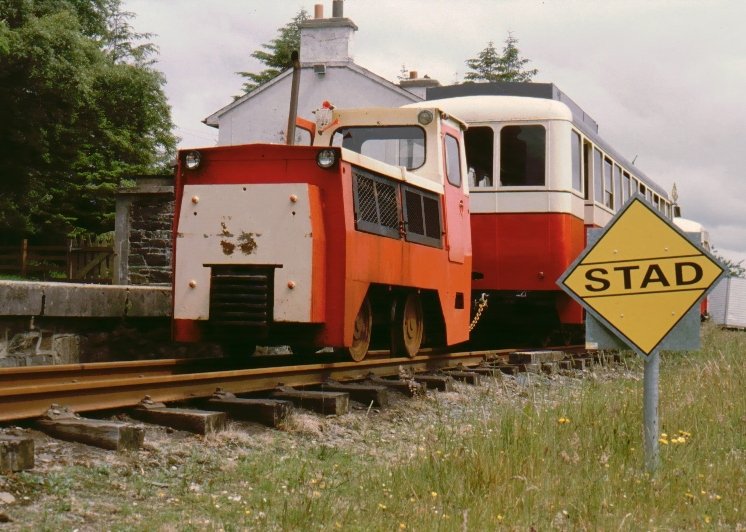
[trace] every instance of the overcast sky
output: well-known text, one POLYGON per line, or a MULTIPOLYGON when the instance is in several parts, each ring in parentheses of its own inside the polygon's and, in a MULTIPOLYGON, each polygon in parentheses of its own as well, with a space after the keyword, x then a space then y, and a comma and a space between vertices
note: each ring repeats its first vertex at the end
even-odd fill
MULTIPOLYGON (((360 65, 394 82, 403 65, 448 85, 464 78, 465 60, 474 57, 492 40, 500 51, 510 30, 518 40, 519 51, 540 71, 533 81, 554 83, 598 122, 600 136, 669 191, 675 181, 685 216, 705 224, 718 251, 729 259, 746 261, 746 130, 746 1, 740 0, 544 0, 345 0, 343 13, 360 27, 354 41, 354 59, 360 65)), ((302 7, 312 14, 315 2, 324 4, 325 16, 331 16, 332 0, 124 0, 124 8, 137 16, 132 23, 137 31, 153 33, 152 41, 160 48, 158 67, 167 77, 166 90, 182 147, 215 145, 217 131, 201 123, 203 119, 232 101, 232 97, 241 93, 242 79, 236 71, 260 71, 264 67, 249 55, 277 36, 277 29, 289 22, 302 7)))

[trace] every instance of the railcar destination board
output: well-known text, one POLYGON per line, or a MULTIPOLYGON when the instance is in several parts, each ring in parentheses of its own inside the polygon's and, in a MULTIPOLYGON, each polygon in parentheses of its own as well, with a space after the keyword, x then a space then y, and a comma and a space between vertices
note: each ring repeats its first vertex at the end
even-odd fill
POLYGON ((596 243, 585 250, 556 283, 635 350, 644 355, 652 353, 679 322, 723 273, 723 268, 707 252, 690 242, 686 236, 639 197, 635 196, 611 220, 596 243))

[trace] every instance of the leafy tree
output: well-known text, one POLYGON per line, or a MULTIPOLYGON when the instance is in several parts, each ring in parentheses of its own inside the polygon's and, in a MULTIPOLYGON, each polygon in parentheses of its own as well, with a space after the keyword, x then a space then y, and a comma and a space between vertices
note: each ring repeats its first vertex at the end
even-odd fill
POLYGON ((309 19, 309 14, 305 9, 301 9, 290 22, 278 30, 278 37, 261 46, 267 51, 261 50, 254 51, 251 56, 269 67, 259 73, 243 72, 237 73, 248 80, 243 85, 244 92, 249 92, 274 78, 288 68, 291 61, 291 55, 293 51, 298 51, 300 47, 300 24, 309 19))
POLYGON ((11 241, 23 236, 51 242, 65 236, 91 232, 99 233, 113 229, 114 193, 122 177, 167 169, 175 148, 170 111, 163 90, 164 78, 147 62, 154 49, 149 43, 139 43, 145 37, 135 33, 127 22, 132 15, 120 9, 121 0, 0 0, 0 172, 0 240, 11 241))
POLYGON ((538 73, 537 69, 524 70, 524 66, 530 61, 520 57, 516 44, 518 40, 509 32, 502 54, 498 54, 493 41, 489 42, 486 48, 481 51, 477 58, 467 60, 466 65, 472 70, 467 72, 464 79, 468 82, 483 81, 492 82, 499 81, 528 82, 538 73))

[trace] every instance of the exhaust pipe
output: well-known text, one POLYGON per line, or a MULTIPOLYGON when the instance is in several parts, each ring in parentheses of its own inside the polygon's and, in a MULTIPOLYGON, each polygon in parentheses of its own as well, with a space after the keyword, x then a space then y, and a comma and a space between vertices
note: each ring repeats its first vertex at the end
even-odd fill
POLYGON ((295 129, 297 114, 299 89, 300 75, 300 64, 298 51, 292 51, 291 58, 293 71, 289 114, 287 131, 286 144, 289 145, 294 145, 295 137, 295 129))

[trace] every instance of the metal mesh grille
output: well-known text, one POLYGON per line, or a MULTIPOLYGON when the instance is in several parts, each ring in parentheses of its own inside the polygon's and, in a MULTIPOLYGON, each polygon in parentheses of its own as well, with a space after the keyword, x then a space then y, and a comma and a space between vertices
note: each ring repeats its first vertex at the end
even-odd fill
POLYGON ((367 222, 389 228, 397 228, 399 219, 397 205, 396 189, 395 185, 381 182, 360 172, 355 172, 357 184, 358 198, 358 219, 367 222))
POLYGON ((358 169, 353 169, 354 198, 357 229, 394 238, 399 238, 399 223, 400 219, 398 199, 399 193, 397 184, 383 178, 358 169))

